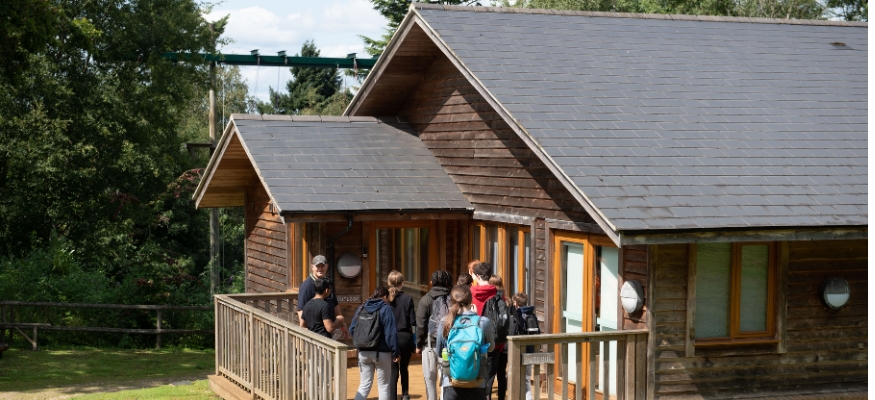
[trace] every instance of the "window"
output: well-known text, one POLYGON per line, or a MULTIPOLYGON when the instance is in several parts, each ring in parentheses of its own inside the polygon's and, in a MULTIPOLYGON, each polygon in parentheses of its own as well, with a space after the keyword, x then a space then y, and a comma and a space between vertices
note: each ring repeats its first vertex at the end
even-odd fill
POLYGON ((435 229, 431 226, 388 226, 375 228, 375 270, 376 280, 373 284, 386 286, 388 275, 392 270, 399 270, 404 276, 404 291, 414 299, 414 304, 417 305, 420 298, 428 292, 431 274, 437 266, 436 238, 434 236, 435 229))
POLYGON ((526 279, 529 269, 529 263, 531 251, 531 240, 529 227, 491 223, 477 222, 472 226, 471 241, 471 258, 486 262, 493 266, 493 273, 502 277, 505 294, 509 296, 517 292, 529 292, 526 279))
POLYGON ((696 245, 695 265, 695 336, 697 343, 728 341, 740 339, 770 339, 774 337, 775 283, 775 245, 771 243, 703 243, 696 245))

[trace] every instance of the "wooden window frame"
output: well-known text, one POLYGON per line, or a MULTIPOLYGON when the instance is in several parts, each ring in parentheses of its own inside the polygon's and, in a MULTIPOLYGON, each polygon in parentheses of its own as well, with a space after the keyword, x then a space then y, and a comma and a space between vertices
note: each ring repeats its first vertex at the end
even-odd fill
POLYGON ((525 239, 529 239, 531 245, 531 226, 484 221, 473 221, 469 226, 469 259, 474 260, 474 247, 478 249, 481 256, 478 260, 490 262, 496 271, 496 275, 500 276, 505 284, 505 292, 508 297, 513 294, 511 289, 521 292, 526 291, 525 265, 531 261, 525 256, 525 239), (510 264, 508 255, 508 228, 515 228, 517 232, 518 247, 517 258, 520 262, 515 271, 510 264), (488 227, 496 226, 496 235, 498 247, 496 256, 497 260, 484 260, 482 256, 487 253, 488 248, 486 240, 488 227), (513 273, 517 277, 515 289, 507 286, 513 273), (479 231, 480 243, 474 243, 474 235, 475 230, 479 231))
POLYGON ((691 345, 698 347, 731 345, 738 344, 760 344, 779 343, 776 326, 777 304, 778 247, 776 242, 732 242, 731 247, 730 295, 729 304, 729 336, 718 338, 695 338, 696 304, 697 256, 697 244, 691 244, 689 255, 688 299, 688 303, 687 340, 686 352, 689 357, 694 351, 691 345), (741 308, 741 273, 742 249, 746 246, 761 246, 766 245, 768 249, 768 271, 766 315, 766 329, 762 331, 755 331, 745 332, 740 330, 741 308))
POLYGON ((368 262, 369 282, 370 288, 369 292, 374 290, 378 286, 377 265, 379 262, 379 255, 377 251, 377 229, 384 229, 409 228, 427 228, 433 233, 429 235, 428 275, 426 279, 430 281, 431 274, 439 268, 438 241, 438 225, 436 220, 413 220, 409 221, 378 221, 371 223, 370 229, 369 248, 369 253, 373 254, 373 262, 368 262))

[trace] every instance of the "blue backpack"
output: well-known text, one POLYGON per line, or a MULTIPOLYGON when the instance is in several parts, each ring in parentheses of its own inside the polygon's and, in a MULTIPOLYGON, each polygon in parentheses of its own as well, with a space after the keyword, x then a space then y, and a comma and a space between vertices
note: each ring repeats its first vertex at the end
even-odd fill
POLYGON ((449 375, 452 387, 478 388, 483 382, 481 374, 481 360, 484 359, 481 349, 484 337, 483 332, 479 325, 480 317, 476 316, 457 316, 447 338, 447 349, 449 361, 449 375))

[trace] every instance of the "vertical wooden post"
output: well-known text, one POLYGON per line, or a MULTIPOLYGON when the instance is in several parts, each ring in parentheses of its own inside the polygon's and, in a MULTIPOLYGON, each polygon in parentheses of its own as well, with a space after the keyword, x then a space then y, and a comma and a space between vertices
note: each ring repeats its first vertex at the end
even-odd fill
POLYGON ((685 353, 685 357, 695 357, 695 335, 696 291, 697 251, 697 245, 693 243, 688 245, 688 260, 687 283, 686 316, 686 321, 685 353))
POLYGON ((161 345, 162 345, 161 341, 162 337, 161 333, 162 327, 162 310, 158 308, 157 312, 157 316, 156 325, 157 329, 156 342, 156 347, 157 349, 161 349, 161 345))
POLYGON ((230 326, 224 326, 220 323, 224 320, 221 315, 218 299, 219 298, 213 297, 214 307, 214 338, 215 354, 214 352, 215 361, 214 365, 215 369, 215 375, 219 376, 219 368, 221 364, 220 354, 224 347, 222 343, 220 343, 220 326, 222 330, 230 329, 230 326))
POLYGON ((509 399, 522 399, 525 392, 525 371, 526 367, 522 365, 520 344, 512 338, 509 338, 508 343, 508 382, 511 382, 509 389, 509 399))
MULTIPOLYGON (((617 364, 616 370, 617 378, 616 394, 617 400, 624 400, 626 392, 626 354, 627 344, 631 342, 627 338, 635 338, 630 336, 617 341, 617 356, 616 354, 617 364)), ((608 398, 607 394, 605 398, 608 398)))
MULTIPOLYGON (((589 361, 588 388, 588 393, 587 400, 595 400, 595 390, 597 379, 596 371, 597 359, 595 349, 598 342, 590 342, 588 351, 589 361)), ((578 382, 578 388, 581 388, 582 382, 578 382)), ((582 396, 578 395, 575 399, 581 399, 582 396)), ((581 363, 579 359, 578 363, 580 368, 581 363)), ((582 346, 582 342, 578 346, 582 346)))
POLYGON ((2 305, 1 307, 0 305, 0 323, 4 326, 0 327, 0 343, 5 343, 6 341, 6 330, 7 330, 5 325, 7 321, 6 320, 6 305, 2 305))
MULTIPOLYGON (((210 266, 211 278, 210 295, 215 294, 219 287, 219 283, 220 275, 218 269, 219 259, 219 208, 210 208, 210 266)), ((216 114, 215 91, 215 61, 211 61, 210 66, 209 114, 209 134, 211 146, 210 155, 212 156, 216 142, 216 114)), ((211 23, 209 27, 212 35, 214 32, 214 24, 211 23)), ((215 48, 215 41, 213 41, 213 48, 215 48)))
POLYGON ((776 287, 776 303, 777 307, 776 318, 776 329, 778 342, 777 347, 777 352, 783 354, 787 352, 786 339, 786 318, 788 305, 787 300, 788 265, 789 263, 789 243, 785 241, 778 243, 779 255, 776 278, 777 282, 776 287))

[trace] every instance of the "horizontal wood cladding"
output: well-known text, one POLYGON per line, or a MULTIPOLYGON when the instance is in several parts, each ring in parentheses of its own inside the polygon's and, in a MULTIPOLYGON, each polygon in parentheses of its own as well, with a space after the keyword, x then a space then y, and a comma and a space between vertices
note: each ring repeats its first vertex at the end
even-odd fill
POLYGON ((252 179, 246 190, 246 204, 244 210, 244 215, 247 292, 267 293, 272 292, 282 292, 288 290, 289 276, 289 262, 288 257, 286 229, 280 217, 271 206, 269 197, 258 179, 252 179))
POLYGON ((645 297, 644 308, 640 311, 631 315, 626 313, 620 306, 619 312, 622 314, 623 329, 630 330, 647 328, 646 319, 646 314, 651 305, 647 296, 648 279, 647 266, 648 259, 647 246, 643 245, 633 245, 631 246, 625 246, 621 249, 622 255, 622 278, 619 283, 621 288, 624 282, 629 281, 636 280, 641 283, 645 297))
POLYGON ((654 279, 655 297, 652 302, 653 330, 655 337, 655 398, 715 398, 770 397, 809 394, 820 394, 824 398, 849 392, 866 392, 868 383, 867 240, 838 241, 787 242, 787 268, 785 353, 779 353, 777 344, 739 345, 716 347, 695 347, 695 357, 685 357, 685 350, 688 259, 688 244, 650 246, 651 251, 655 248, 654 279), (848 305, 839 310, 829 310, 819 299, 822 281, 831 276, 844 277, 851 284, 851 297, 848 305))
POLYGON ((416 88, 411 92, 399 114, 407 120, 461 190, 478 211, 590 223, 594 221, 529 147, 525 144, 445 56, 436 57, 416 88))

